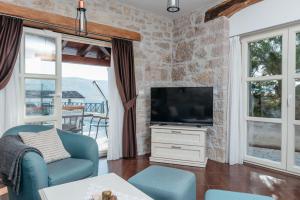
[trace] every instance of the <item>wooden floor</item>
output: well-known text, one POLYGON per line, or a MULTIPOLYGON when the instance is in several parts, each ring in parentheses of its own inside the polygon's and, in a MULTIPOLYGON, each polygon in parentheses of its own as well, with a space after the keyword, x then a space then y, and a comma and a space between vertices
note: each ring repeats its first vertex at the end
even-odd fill
MULTIPOLYGON (((195 173, 197 178, 197 200, 203 200, 205 191, 209 189, 220 189, 266 195, 271 196, 276 200, 300 200, 300 177, 298 177, 252 166, 239 165, 231 166, 212 161, 208 161, 207 167, 204 169, 202 168, 186 167, 171 165, 163 165, 187 170, 195 173)), ((137 159, 112 161, 100 160, 100 172, 113 172, 126 179, 127 179, 150 165, 148 158, 144 156, 137 159)))
MULTIPOLYGON (((165 165, 187 170, 195 173, 197 178, 197 200, 203 200, 205 191, 209 189, 220 189, 266 195, 273 196, 275 200, 300 200, 300 177, 298 177, 252 166, 240 165, 230 166, 226 164, 223 164, 212 161, 208 161, 207 167, 204 169, 202 168, 186 167, 171 165, 165 165)), ((108 162, 104 159, 100 159, 99 170, 99 174, 104 174, 112 171, 125 179, 127 179, 150 165, 149 160, 147 156, 143 156, 136 159, 121 160, 108 162)), ((1 196, 1 200, 6 200, 8 199, 6 194, 1 196)))

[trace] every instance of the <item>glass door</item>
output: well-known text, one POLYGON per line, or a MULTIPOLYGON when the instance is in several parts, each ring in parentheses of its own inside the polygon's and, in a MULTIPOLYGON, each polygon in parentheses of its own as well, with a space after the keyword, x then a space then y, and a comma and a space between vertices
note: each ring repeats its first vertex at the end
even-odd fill
POLYGON ((288 170, 296 173, 300 173, 300 26, 294 27, 289 30, 289 84, 288 109, 289 115, 288 124, 289 128, 288 147, 289 145, 288 154, 288 170))
POLYGON ((286 169, 287 127, 287 110, 286 105, 287 89, 287 45, 288 33, 285 29, 273 32, 262 34, 246 38, 242 40, 243 50, 243 63, 244 75, 243 79, 244 113, 243 123, 244 141, 244 160, 273 168, 286 169))
POLYGON ((22 46, 20 75, 21 79, 21 90, 23 110, 23 120, 25 124, 51 124, 60 127, 61 125, 60 118, 61 120, 61 35, 50 31, 48 31, 25 28, 23 33, 22 46))

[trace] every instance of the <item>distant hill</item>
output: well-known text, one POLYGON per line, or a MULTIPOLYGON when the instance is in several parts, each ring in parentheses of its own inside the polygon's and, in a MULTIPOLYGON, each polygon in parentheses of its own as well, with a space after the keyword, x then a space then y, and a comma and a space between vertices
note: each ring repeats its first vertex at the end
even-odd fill
MULTIPOLYGON (((100 93, 97 89, 95 85, 93 84, 93 80, 84 79, 78 78, 63 78, 62 81, 62 91, 76 91, 78 92, 85 97, 85 102, 90 103, 95 103, 103 101, 103 99, 100 93)), ((108 82, 106 81, 97 81, 97 82, 101 88, 107 99, 108 99, 108 82)))

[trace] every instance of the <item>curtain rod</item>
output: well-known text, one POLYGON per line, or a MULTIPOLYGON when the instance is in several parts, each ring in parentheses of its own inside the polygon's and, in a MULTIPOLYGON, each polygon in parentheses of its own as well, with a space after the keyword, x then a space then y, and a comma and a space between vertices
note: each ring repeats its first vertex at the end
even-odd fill
MULTIPOLYGON (((54 27, 61 28, 67 30, 74 31, 74 36, 77 36, 83 38, 88 38, 90 37, 86 37, 78 35, 75 34, 75 30, 72 28, 70 28, 53 24, 48 23, 46 22, 35 20, 30 19, 22 17, 14 16, 15 15, 10 15, 3 13, 0 12, 1 15, 16 18, 21 19, 25 21, 41 24, 54 27)), ((89 34, 102 37, 107 37, 113 39, 113 38, 125 40, 133 42, 132 41, 132 40, 126 38, 118 37, 113 37, 103 34, 93 33, 87 33, 89 34)), ((92 38, 91 39, 97 40, 111 43, 111 40, 98 39, 92 38)))

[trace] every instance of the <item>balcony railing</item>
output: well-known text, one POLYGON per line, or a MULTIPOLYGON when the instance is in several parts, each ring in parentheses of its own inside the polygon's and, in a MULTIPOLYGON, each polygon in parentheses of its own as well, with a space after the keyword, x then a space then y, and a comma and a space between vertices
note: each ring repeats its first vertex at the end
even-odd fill
POLYGON ((66 102, 62 104, 65 106, 84 106, 85 110, 84 110, 85 112, 94 113, 106 113, 106 109, 105 102, 97 103, 82 103, 70 102, 66 102))
MULTIPOLYGON (((42 115, 46 116, 51 114, 52 112, 53 114, 53 107, 54 107, 52 103, 48 103, 38 104, 31 103, 26 105, 26 114, 30 116, 31 115, 42 115)), ((64 101, 63 106, 84 106, 85 109, 84 110, 85 113, 96 113, 100 114, 107 113, 107 110, 105 102, 97 103, 85 103, 69 102, 65 102, 64 101)))

